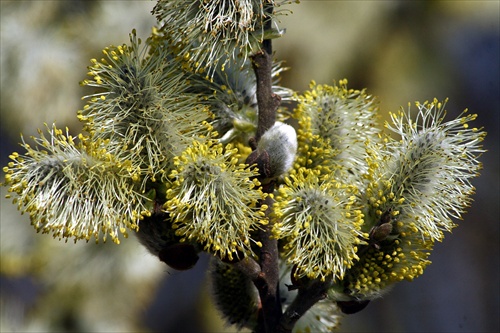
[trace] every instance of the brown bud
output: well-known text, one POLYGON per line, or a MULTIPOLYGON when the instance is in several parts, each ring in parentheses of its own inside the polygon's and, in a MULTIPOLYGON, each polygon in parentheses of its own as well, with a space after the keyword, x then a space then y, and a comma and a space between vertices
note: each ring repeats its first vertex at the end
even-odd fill
POLYGON ((379 242, 385 240, 389 236, 393 229, 392 223, 388 222, 387 222, 373 228, 372 229, 370 233, 370 240, 372 240, 376 242, 379 242))
POLYGON ((371 300, 363 300, 361 301, 354 300, 350 301, 337 301, 337 305, 344 314, 353 314, 358 312, 362 310, 367 306, 370 301, 371 300))
POLYGON ((187 270, 193 267, 197 262, 199 258, 196 250, 194 246, 190 244, 185 244, 179 243, 177 244, 171 245, 163 249, 159 252, 158 256, 161 261, 165 263, 169 266, 177 270, 187 270))

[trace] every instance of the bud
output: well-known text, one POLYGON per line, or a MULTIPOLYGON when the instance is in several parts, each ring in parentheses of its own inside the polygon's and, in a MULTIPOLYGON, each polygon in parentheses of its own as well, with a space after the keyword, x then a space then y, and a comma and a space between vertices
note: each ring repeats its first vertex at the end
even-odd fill
POLYGON ((229 324, 235 325, 240 329, 244 327, 253 328, 257 321, 258 310, 260 307, 260 300, 256 289, 250 279, 232 265, 224 263, 214 257, 211 262, 212 269, 210 273, 213 296, 218 309, 229 324))
POLYGON ((292 166, 297 152, 297 138, 295 130, 292 126, 277 121, 269 130, 264 133, 259 142, 256 150, 249 156, 248 163, 257 163, 261 176, 270 179, 276 178, 288 172, 292 166))
POLYGON ((147 248, 150 253, 158 257, 159 259, 170 267, 177 270, 187 270, 195 266, 198 260, 198 251, 194 244, 186 243, 181 243, 180 238, 175 235, 175 230, 172 229, 172 222, 169 214, 155 210, 155 213, 148 217, 145 217, 140 223, 138 232, 136 234, 141 244, 147 248))
POLYGON ((367 306, 370 301, 371 300, 366 300, 358 301, 355 300, 351 301, 336 301, 337 305, 344 314, 353 314, 358 312, 362 310, 367 306))
POLYGON ((159 259, 166 264, 171 267, 177 270, 187 270, 192 268, 197 262, 199 258, 195 246, 189 244, 181 243, 177 243, 179 244, 174 244, 161 250, 159 253, 159 259))

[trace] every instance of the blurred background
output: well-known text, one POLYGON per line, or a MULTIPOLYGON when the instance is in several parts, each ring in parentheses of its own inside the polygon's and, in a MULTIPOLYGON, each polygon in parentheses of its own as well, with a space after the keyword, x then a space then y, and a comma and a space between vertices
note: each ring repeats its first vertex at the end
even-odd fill
MULTIPOLYGON (((287 35, 273 43, 277 59, 284 60, 290 69, 282 75, 282 85, 301 91, 306 90, 311 79, 326 85, 347 77, 350 88, 365 88, 379 99, 382 118, 410 102, 449 98, 447 108, 450 119, 466 108, 479 115, 475 125, 489 132, 483 146, 488 150, 481 159, 484 165, 481 176, 473 182, 477 189, 472 206, 454 231, 436 246, 430 258, 432 262, 423 275, 412 282, 401 282, 385 298, 372 302, 364 311, 343 318, 338 332, 498 332, 500 328, 500 275, 499 144, 500 122, 500 1, 318 1, 302 0, 300 4, 289 5, 293 13, 280 19, 287 35)), ((146 252, 132 236, 121 244, 66 243, 35 232, 27 217, 19 214, 2 187, 0 202, 0 332, 39 332, 43 331, 88 332, 235 332, 234 327, 224 326, 210 301, 210 292, 206 282, 207 257, 203 257, 193 270, 181 273, 172 271, 146 252)), ((103 47, 128 42, 128 35, 134 27, 140 36, 147 37, 156 21, 150 13, 154 5, 152 1, 67 0, 63 1, 1 1, 0 5, 1 43, 0 165, 6 166, 10 152, 19 151, 20 133, 28 137, 45 123, 68 127, 74 135, 81 129, 75 111, 84 106, 81 97, 90 92, 77 84, 84 79, 91 58, 100 58, 103 47)))

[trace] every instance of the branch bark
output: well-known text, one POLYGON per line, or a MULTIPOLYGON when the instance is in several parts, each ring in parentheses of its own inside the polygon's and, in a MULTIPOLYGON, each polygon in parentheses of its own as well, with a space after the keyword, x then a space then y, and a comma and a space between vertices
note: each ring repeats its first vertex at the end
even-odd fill
MULTIPOLYGON (((260 253, 260 262, 261 272, 253 281, 258 290, 261 301, 262 307, 259 314, 259 320, 256 332, 261 333, 272 332, 276 332, 282 314, 281 303, 279 297, 279 259, 277 239, 271 239, 272 221, 267 226, 259 232, 258 238, 262 245, 260 253)), ((267 47, 252 57, 253 68, 255 72, 257 80, 257 98, 259 114, 258 117, 258 125, 255 138, 250 143, 253 149, 255 149, 260 139, 265 132, 274 125, 276 117, 276 112, 281 99, 272 92, 272 55, 266 52, 271 50, 270 41, 266 41, 267 47)), ((261 183, 266 183, 263 187, 263 191, 271 194, 274 190, 274 182, 267 182, 263 173, 261 177, 261 183)), ((260 204, 265 204, 269 207, 266 212, 268 218, 272 212, 272 199, 269 197, 260 204)), ((257 156, 256 160, 265 159, 265 157, 257 156)))
POLYGON ((279 328, 276 332, 283 333, 290 333, 298 320, 315 304, 319 301, 327 297, 328 288, 332 285, 330 281, 323 282, 318 280, 312 280, 308 285, 298 289, 298 294, 281 318, 279 328))
MULTIPOLYGON (((272 79, 271 75, 272 71, 272 55, 263 48, 261 51, 252 57, 252 63, 255 74, 256 74, 257 88, 258 118, 258 126, 255 138, 255 143, 257 143, 265 132, 274 125, 276 118, 276 111, 280 104, 281 98, 272 92, 272 79)), ((271 40, 266 40, 266 44, 270 44, 271 40)), ((269 45, 267 48, 272 49, 269 45)))
MULTIPOLYGON (((277 332, 277 328, 282 315, 281 301, 279 295, 279 257, 277 240, 271 238, 272 223, 270 222, 265 229, 259 232, 259 238, 262 244, 260 255, 260 259, 261 273, 253 280, 254 284, 258 290, 262 306, 259 313, 258 320, 258 326, 256 330, 257 333, 264 333, 277 332)), ((269 207, 265 214, 269 216, 272 211, 272 200, 269 196, 264 202, 269 207)))
MULTIPOLYGON (((280 319, 282 315, 281 302, 279 296, 279 256, 277 239, 271 239, 272 221, 267 226, 256 235, 262 244, 259 257, 260 273, 251 277, 254 284, 258 290, 262 306, 259 312, 258 323, 255 332, 262 333, 277 332, 280 319)), ((271 40, 263 40, 261 51, 251 57, 253 69, 256 76, 256 91, 258 107, 258 121, 256 134, 250 143, 251 147, 255 150, 260 139, 265 132, 274 125, 276 118, 276 112, 281 102, 281 98, 272 92, 272 45, 271 40)), ((269 207, 265 213, 269 217, 272 212, 272 200, 270 196, 260 204, 265 204, 269 207)), ((271 194, 274 190, 274 182, 268 183, 263 186, 263 191, 271 194)), ((266 23, 266 28, 271 29, 271 21, 269 18, 266 23)), ((274 9, 270 6, 266 10, 271 11, 274 9)), ((265 179, 261 179, 262 183, 266 183, 265 179)))

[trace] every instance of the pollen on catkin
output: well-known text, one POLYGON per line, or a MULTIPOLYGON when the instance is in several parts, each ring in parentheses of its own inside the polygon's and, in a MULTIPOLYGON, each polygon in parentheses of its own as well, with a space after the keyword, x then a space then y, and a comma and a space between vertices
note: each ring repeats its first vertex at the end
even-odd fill
POLYGON ((400 140, 392 139, 388 137, 383 145, 371 147, 367 162, 371 170, 366 176, 368 183, 361 196, 365 218, 363 231, 369 235, 368 244, 361 246, 358 252, 359 260, 346 273, 343 281, 338 282, 338 288, 342 294, 358 300, 372 299, 378 297, 395 283, 402 280, 412 280, 422 274, 424 270, 430 263, 428 259, 435 242, 443 239, 445 231, 450 231, 455 225, 451 218, 459 218, 470 202, 470 197, 474 189, 470 182, 471 178, 477 176, 481 165, 477 158, 484 151, 481 144, 486 133, 479 129, 469 127, 469 122, 475 119, 475 115, 463 113, 456 119, 445 121, 444 104, 436 100, 417 105, 418 110, 413 118, 410 109, 391 115, 392 123, 385 126, 400 136, 400 140))
POLYGON ((414 233, 384 242, 378 248, 368 245, 364 247, 360 248, 359 255, 360 259, 347 271, 343 281, 337 281, 337 285, 333 289, 337 288, 342 291, 343 297, 347 296, 351 299, 360 300, 371 300, 380 297, 389 290, 394 284, 403 280, 411 281, 422 274, 425 268, 431 263, 428 258, 434 244, 422 241, 418 234, 414 233))
POLYGON ((139 221, 150 212, 146 208, 147 199, 135 191, 135 183, 127 170, 127 163, 118 160, 97 143, 91 143, 87 141, 77 143, 75 138, 54 126, 49 131, 48 139, 40 130, 40 138, 34 138, 36 146, 32 147, 23 140, 23 146, 27 152, 23 155, 15 153, 11 155, 11 161, 6 169, 6 184, 19 210, 29 214, 33 225, 37 231, 51 234, 58 239, 90 240, 93 236, 97 242, 101 239, 106 240, 108 236, 116 243, 120 242, 119 235, 126 237, 129 230, 136 230, 139 221))
MULTIPOLYGON (((161 24, 161 30, 168 36, 170 43, 178 49, 176 53, 188 60, 194 70, 202 72, 209 67, 213 68, 214 63, 223 67, 238 58, 247 59, 250 55, 260 50, 260 45, 264 39, 275 38, 281 35, 280 31, 276 28, 276 23, 269 29, 265 29, 265 21, 270 20, 274 21, 275 17, 285 12, 273 9, 286 1, 267 0, 265 7, 260 1, 252 0, 230 1, 204 1, 178 0, 172 1, 160 0, 153 9, 153 13, 161 24), (267 11, 268 6, 274 10, 267 11)), ((209 70, 207 75, 211 77, 213 73, 209 70)))
POLYGON ((297 174, 291 175, 285 179, 285 185, 279 189, 279 194, 274 205, 276 221, 273 227, 273 232, 276 238, 284 240, 283 254, 289 264, 296 266, 295 274, 297 278, 306 277, 310 279, 343 278, 345 272, 358 258, 356 254, 358 246, 362 243, 363 234, 360 230, 363 222, 363 216, 361 210, 355 205, 356 187, 341 184, 333 179, 320 181, 316 173, 301 169, 297 174))
POLYGON ((130 37, 130 45, 106 48, 103 52, 105 57, 100 60, 93 60, 88 73, 93 79, 86 80, 82 83, 87 86, 98 88, 98 92, 84 97, 89 103, 79 112, 78 117, 84 124, 84 129, 89 133, 92 140, 102 140, 107 142, 107 150, 121 159, 131 161, 133 173, 138 171, 144 180, 166 179, 166 174, 172 165, 172 158, 182 152, 190 143, 193 137, 203 137, 211 135, 210 115, 204 106, 199 103, 197 97, 186 92, 189 87, 183 74, 165 48, 158 47, 152 39, 148 39, 145 46, 133 31, 130 37))
POLYGON ((477 117, 473 114, 468 114, 466 110, 455 119, 445 121, 445 102, 434 101, 417 104, 418 111, 414 120, 410 109, 391 115, 392 124, 387 124, 387 128, 401 136, 401 141, 391 140, 387 146, 387 157, 383 170, 391 184, 391 191, 404 200, 398 209, 401 213, 400 219, 404 224, 403 228, 417 228, 422 238, 434 241, 443 239, 443 231, 450 231, 455 225, 450 218, 460 218, 470 204, 474 188, 470 180, 477 176, 482 166, 478 159, 483 152, 482 143, 486 133, 480 129, 469 127, 469 123, 477 117), (405 223, 406 219, 413 223, 405 223))
POLYGON ((339 300, 346 300, 342 297, 349 297, 346 299, 361 301, 370 300, 380 297, 396 283, 402 280, 412 280, 422 274, 426 266, 430 264, 428 258, 433 247, 433 242, 422 238, 418 230, 415 226, 415 221, 408 220, 402 212, 405 199, 395 195, 391 190, 390 181, 380 183, 370 184, 362 195, 360 200, 365 203, 363 208, 364 222, 362 229, 367 236, 366 243, 359 246, 357 254, 359 258, 346 272, 343 280, 336 280, 333 290, 340 290, 335 297, 339 300))
POLYGON ((169 213, 173 220, 173 227, 176 231, 176 235, 181 237, 181 241, 189 241, 198 243, 207 251, 227 260, 240 259, 241 254, 252 255, 251 245, 259 245, 251 238, 251 233, 267 223, 264 212, 267 207, 258 205, 259 200, 264 199, 265 195, 259 189, 260 184, 256 178, 258 174, 257 170, 246 165, 238 163, 237 150, 229 146, 224 146, 211 141, 203 142, 193 141, 192 145, 174 160, 175 168, 170 175, 172 182, 167 193, 167 200, 164 206, 165 211, 169 213))
POLYGON ((296 97, 299 104, 295 110, 293 116, 299 123, 298 135, 299 147, 297 162, 298 167, 304 167, 318 170, 323 174, 335 173, 339 177, 348 177, 354 181, 358 181, 360 176, 367 171, 368 167, 365 162, 367 141, 378 141, 379 130, 377 124, 377 113, 378 109, 375 100, 363 90, 347 89, 347 80, 341 80, 338 85, 331 86, 327 85, 318 85, 313 81, 310 86, 310 90, 301 95, 296 97))
MULTIPOLYGON (((214 116, 212 123, 220 138, 222 143, 248 142, 249 138, 254 135, 257 127, 258 109, 256 91, 256 77, 250 60, 236 59, 234 63, 230 63, 225 66, 213 65, 211 70, 213 73, 211 77, 187 70, 185 74, 189 77, 190 85, 189 92, 198 95, 201 104, 205 105, 214 116)), ((283 100, 289 100, 292 94, 291 90, 279 86, 279 75, 284 69, 280 62, 275 62, 272 67, 271 76, 273 80, 273 93, 277 94, 283 100)), ((283 117, 278 113, 277 118, 282 121, 283 117)))

